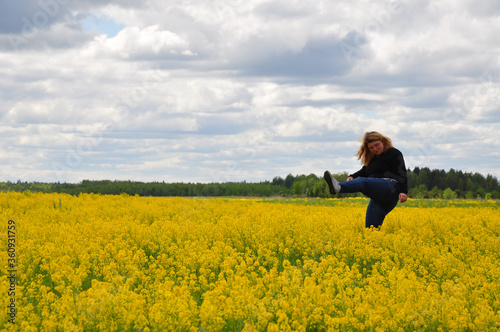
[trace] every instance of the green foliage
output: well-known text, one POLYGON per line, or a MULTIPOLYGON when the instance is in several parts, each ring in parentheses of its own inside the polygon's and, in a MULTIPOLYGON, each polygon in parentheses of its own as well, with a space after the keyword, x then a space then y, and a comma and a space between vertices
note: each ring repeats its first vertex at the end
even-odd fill
POLYGON ((489 175, 485 177, 478 173, 468 173, 451 169, 447 172, 443 170, 431 170, 427 167, 421 168, 416 167, 413 171, 408 170, 409 196, 415 198, 439 198, 439 191, 443 191, 443 199, 444 197, 444 191, 448 188, 456 193, 457 198, 478 199, 485 198, 486 194, 490 192, 493 199, 500 198, 498 194, 500 190, 500 184, 496 177, 489 175), (428 188, 433 188, 429 193, 428 188))
POLYGON ((443 198, 446 199, 456 199, 457 197, 457 195, 452 189, 448 188, 443 192, 443 198))
MULTIPOLYGON (((246 197, 301 196, 324 198, 335 197, 339 198, 364 196, 360 193, 331 195, 323 178, 314 174, 304 175, 295 175, 289 174, 284 178, 277 176, 271 180, 257 183, 241 182, 211 183, 179 183, 120 181, 103 180, 99 181, 84 180, 78 184, 66 183, 16 182, 0 182, 0 192, 16 191, 47 192, 68 193, 74 195, 82 193, 94 193, 118 195, 124 193, 129 195, 154 196, 238 196, 246 197)), ((427 168, 416 168, 412 171, 408 170, 409 197, 420 199, 450 198, 489 199, 500 199, 500 186, 498 180, 490 175, 485 177, 477 173, 465 173, 451 169, 448 173, 443 170, 431 170, 427 168)), ((347 172, 332 174, 338 181, 344 181, 348 176, 347 172)))

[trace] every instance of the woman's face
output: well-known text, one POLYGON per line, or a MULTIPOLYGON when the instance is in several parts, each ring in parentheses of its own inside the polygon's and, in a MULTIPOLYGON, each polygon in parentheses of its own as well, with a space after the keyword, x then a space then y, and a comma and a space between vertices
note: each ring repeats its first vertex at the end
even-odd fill
POLYGON ((384 148, 383 143, 382 141, 374 141, 367 144, 367 145, 370 152, 376 155, 380 155, 383 151, 384 148))

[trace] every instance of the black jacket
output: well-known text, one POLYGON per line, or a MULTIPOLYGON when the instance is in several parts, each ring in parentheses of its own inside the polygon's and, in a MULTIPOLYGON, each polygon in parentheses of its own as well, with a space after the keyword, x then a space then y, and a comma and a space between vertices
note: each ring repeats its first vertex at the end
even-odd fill
POLYGON ((399 150, 395 148, 390 148, 380 155, 373 157, 368 164, 358 171, 350 175, 353 178, 361 177, 390 178, 394 179, 398 182, 398 186, 400 193, 408 194, 407 173, 403 156, 399 150))

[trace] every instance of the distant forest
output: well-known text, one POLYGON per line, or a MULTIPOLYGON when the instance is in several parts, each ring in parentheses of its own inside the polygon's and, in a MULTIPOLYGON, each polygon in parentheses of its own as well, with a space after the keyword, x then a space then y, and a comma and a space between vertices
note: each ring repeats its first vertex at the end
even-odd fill
MULTIPOLYGON (((182 197, 205 196, 228 196, 261 197, 282 196, 293 197, 332 197, 323 178, 314 174, 304 175, 295 175, 290 174, 283 178, 277 175, 273 180, 256 183, 246 182, 206 183, 177 183, 122 181, 101 180, 97 181, 84 180, 80 183, 53 183, 31 182, 0 182, 0 191, 7 192, 15 191, 20 192, 28 191, 50 193, 65 193, 76 195, 83 193, 110 194, 114 195, 123 194, 145 196, 177 196, 182 197)), ((452 169, 448 171, 442 170, 431 170, 427 168, 416 168, 408 171, 409 197, 414 198, 437 198, 452 199, 456 198, 479 199, 500 199, 500 187, 498 179, 490 175, 484 176, 478 173, 467 173, 452 169)), ((348 173, 332 174, 339 182, 347 179, 348 173)), ((362 196, 362 194, 341 194, 337 197, 347 197, 362 196)))

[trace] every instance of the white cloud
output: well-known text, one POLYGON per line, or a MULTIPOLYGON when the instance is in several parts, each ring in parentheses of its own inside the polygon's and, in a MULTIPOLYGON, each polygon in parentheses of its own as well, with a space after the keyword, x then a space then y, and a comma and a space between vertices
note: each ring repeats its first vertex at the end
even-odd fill
POLYGON ((153 25, 141 29, 137 27, 127 27, 122 30, 114 37, 108 38, 104 35, 99 36, 94 43, 95 51, 98 54, 102 52, 107 55, 119 57, 124 59, 139 58, 176 57, 187 57, 197 55, 188 49, 188 43, 173 32, 160 30, 159 25, 153 25))
POLYGON ((88 178, 130 179, 160 181, 270 180, 277 175, 323 172, 324 168, 352 172, 360 166, 353 156, 364 131, 378 130, 390 136, 407 157, 409 165, 494 173, 498 177, 500 118, 500 47, 497 42, 500 26, 500 6, 494 1, 455 0, 449 3, 409 0, 382 3, 338 1, 317 2, 253 0, 200 0, 189 3, 90 1, 60 4, 57 12, 44 24, 22 27, 42 8, 34 1, 12 5, 9 18, 0 10, 0 38, 0 101, 2 178, 6 180, 41 181, 63 180, 73 182, 88 178), (101 15, 124 27, 117 34, 108 36, 81 26, 92 16, 101 15), (12 40, 22 42, 13 48, 12 40))

